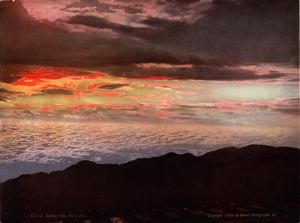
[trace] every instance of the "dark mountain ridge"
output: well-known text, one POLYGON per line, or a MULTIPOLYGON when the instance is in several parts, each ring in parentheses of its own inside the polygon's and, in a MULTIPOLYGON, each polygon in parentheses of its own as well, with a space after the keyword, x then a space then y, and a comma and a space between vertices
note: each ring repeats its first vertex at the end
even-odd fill
POLYGON ((1 198, 3 220, 28 217, 32 213, 62 213, 95 212, 102 210, 149 208, 183 208, 188 207, 193 208, 205 206, 228 206, 232 204, 243 206, 259 205, 267 208, 288 207, 293 207, 290 214, 296 217, 299 203, 299 171, 300 151, 295 148, 262 146, 264 145, 251 145, 240 149, 232 147, 210 152, 198 157, 191 154, 181 154, 169 153, 161 157, 138 159, 121 165, 105 164, 97 164, 90 161, 82 161, 63 170, 50 173, 40 173, 29 175, 25 175, 7 181, 2 184, 2 194, 1 198))

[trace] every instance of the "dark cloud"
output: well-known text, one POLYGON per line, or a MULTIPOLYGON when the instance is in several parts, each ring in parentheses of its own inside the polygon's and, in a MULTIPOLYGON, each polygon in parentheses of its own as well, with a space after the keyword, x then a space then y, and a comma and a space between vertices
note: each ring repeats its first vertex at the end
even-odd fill
MULTIPOLYGON (((16 81, 18 78, 19 80, 18 74, 22 72, 26 72, 30 70, 27 66, 14 66, 14 64, 2 64, 0 67, 0 82, 9 83, 16 81)), ((1 59, 1 50, 0 53, 0 61, 3 57, 1 59)))
POLYGON ((204 65, 195 65, 190 68, 165 68, 157 67, 145 68, 131 64, 133 65, 116 66, 112 66, 102 67, 101 69, 105 71, 114 75, 119 76, 136 77, 141 78, 149 76, 168 76, 172 78, 185 79, 213 80, 249 80, 270 79, 279 78, 284 76, 284 74, 278 73, 271 73, 256 75, 255 71, 237 68, 228 67, 224 66, 204 65))
POLYGON ((185 5, 198 2, 202 1, 200 0, 157 0, 156 3, 158 5, 173 4, 185 5))
POLYGON ((213 104, 207 105, 208 104, 196 105, 186 105, 182 104, 184 105, 177 105, 170 109, 177 111, 178 109, 184 111, 190 111, 192 109, 197 109, 201 108, 210 109, 217 109, 218 107, 218 105, 217 104, 213 104))
POLYGON ((53 95, 73 95, 73 92, 71 90, 65 89, 45 89, 41 91, 42 94, 53 95))
MULTIPOLYGON (((75 24, 79 24, 102 29, 106 28, 120 33, 137 37, 143 40, 170 50, 176 53, 187 52, 191 52, 195 54, 202 54, 214 59, 220 59, 236 63, 263 62, 292 62, 296 63, 298 60, 298 14, 296 8, 298 8, 297 1, 273 1, 263 0, 258 2, 245 0, 237 1, 226 1, 214 1, 211 7, 205 11, 199 9, 203 15, 192 23, 182 20, 181 21, 150 17, 139 22, 149 27, 138 28, 112 23, 102 18, 91 16, 76 16, 71 19, 70 23, 75 24)), ((175 8, 184 3, 174 1, 172 3, 175 8)), ((171 4, 168 1, 163 4, 171 4)))
POLYGON ((101 89, 112 90, 120 88, 126 86, 128 86, 128 84, 121 84, 115 83, 117 84, 112 84, 104 85, 98 88, 101 89))
POLYGON ((11 92, 8 91, 8 90, 1 88, 0 89, 0 101, 5 101, 7 99, 6 94, 11 92))
MULTIPOLYGON (((144 10, 140 4, 131 4, 125 0, 118 0, 123 3, 115 5, 92 0, 86 1, 77 1, 67 6, 64 10, 71 10, 88 7, 92 10, 96 7, 99 16, 75 15, 67 21, 69 25, 81 25, 102 30, 111 30, 118 37, 107 36, 91 32, 72 32, 65 28, 62 21, 53 23, 49 22, 40 22, 33 19, 18 0, 14 4, 10 2, 0 2, 0 28, 1 42, 0 62, 9 63, 100 68, 110 72, 115 75, 133 76, 166 75, 181 78, 190 78, 210 80, 243 80, 279 78, 285 74, 273 73, 262 75, 257 75, 251 71, 227 69, 228 67, 242 64, 271 63, 298 63, 298 1, 290 0, 282 1, 276 0, 272 1, 268 0, 255 1, 249 0, 216 0, 211 2, 190 0, 186 1, 157 1, 157 6, 160 10, 164 10, 169 16, 165 18, 151 17, 136 17, 140 27, 115 23, 100 16, 102 12, 117 12, 118 9, 131 14, 139 14, 144 10), (138 68, 134 65, 140 63, 192 64, 194 68, 148 69, 138 68), (172 17, 172 13, 167 8, 171 6, 176 10, 182 9, 183 14, 187 13, 188 19, 177 20, 172 17)), ((15 71, 5 73, 2 82, 13 82, 17 77, 15 71)))
POLYGON ((9 93, 11 92, 5 89, 1 88, 0 89, 0 94, 3 93, 9 93))
MULTIPOLYGON (((19 3, 11 7, 7 7, 0 2, 0 7, 6 9, 6 14, 0 14, 5 18, 15 18, 11 21, 5 20, 1 23, 0 32, 3 38, 0 44, 2 44, 2 50, 0 56, 0 61, 9 63, 68 66, 83 67, 95 67, 103 65, 118 65, 136 63, 145 63, 150 62, 159 63, 163 62, 172 63, 177 63, 178 59, 166 50, 140 43, 126 38, 118 39, 112 39, 97 35, 93 35, 84 33, 74 33, 58 27, 54 24, 44 23, 33 20, 29 22, 20 22, 20 25, 16 24, 21 20, 23 15, 26 17, 25 13, 19 15, 19 11, 23 11, 24 7, 19 3), (22 10, 16 9, 14 7, 20 7, 22 10)), ((108 27, 114 25, 98 18, 97 24, 102 21, 102 27, 108 27)), ((8 82, 12 81, 15 78, 7 75, 3 78, 8 82)), ((126 28, 120 26, 119 29, 126 32, 126 28)))
POLYGON ((293 78, 288 81, 290 82, 299 82, 300 80, 298 76, 297 78, 293 78))
POLYGON ((283 1, 279 0, 272 1, 268 0, 255 1, 251 0, 241 0, 237 1, 225 0, 215 0, 211 8, 205 12, 205 16, 199 19, 193 26, 190 32, 186 33, 188 42, 187 47, 197 51, 205 52, 214 57, 219 57, 238 62, 291 62, 298 63, 298 28, 299 24, 298 19, 298 6, 298 1, 292 0, 283 1))
POLYGON ((286 98, 282 100, 281 103, 277 104, 274 109, 276 111, 287 114, 294 115, 300 115, 300 99, 298 98, 286 98))
POLYGON ((105 19, 99 17, 93 16, 84 16, 79 15, 72 17, 69 21, 70 24, 78 24, 87 26, 95 28, 104 29, 110 29, 114 31, 123 33, 125 34, 138 35, 139 32, 141 36, 143 33, 151 31, 150 29, 146 28, 136 28, 119 24, 115 23, 113 23, 105 19))
POLYGON ((300 108, 279 108, 277 109, 276 110, 276 111, 287 114, 294 115, 300 115, 300 108))
POLYGON ((232 1, 214 1, 211 7, 205 11, 200 11, 203 15, 193 23, 173 22, 156 18, 150 18, 143 22, 157 27, 158 36, 152 40, 162 43, 179 51, 188 51, 196 53, 201 53, 213 58, 221 58, 230 62, 240 63, 255 62, 291 62, 298 63, 298 14, 296 9, 298 8, 298 1, 291 0, 283 1, 278 0, 272 1, 267 0, 257 1, 248 0, 232 1))
MULTIPOLYGON (((166 19, 156 18, 150 17, 146 19, 141 20, 140 23, 149 27, 135 27, 114 23, 102 18, 94 16, 88 16, 76 15, 69 19, 69 24, 83 25, 94 28, 103 29, 109 29, 116 32, 127 36, 136 37, 144 41, 148 42, 144 44, 154 43, 158 45, 161 43, 165 44, 168 40, 172 42, 177 39, 176 35, 182 35, 177 33, 178 31, 183 32, 187 32, 192 27, 185 22, 168 20, 166 19)), ((159 46, 163 48, 165 46, 159 46)))
MULTIPOLYGON (((177 31, 187 29, 188 24, 184 22, 170 20, 150 17, 151 18, 144 19, 139 22, 143 25, 147 25, 149 27, 136 27, 115 23, 103 18, 95 16, 89 16, 78 15, 71 17, 68 21, 69 24, 78 25, 82 25, 94 28, 103 29, 108 29, 120 34, 125 35, 128 37, 133 37, 138 38, 143 41, 147 44, 159 43, 159 41, 166 41, 167 38, 172 39, 172 35, 177 31)), ((160 48, 164 48, 158 44, 157 44, 160 48)))

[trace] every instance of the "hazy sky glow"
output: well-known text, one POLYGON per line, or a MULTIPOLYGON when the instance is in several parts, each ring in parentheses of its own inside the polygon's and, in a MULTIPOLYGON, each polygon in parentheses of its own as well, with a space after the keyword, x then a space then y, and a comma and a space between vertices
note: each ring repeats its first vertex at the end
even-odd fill
POLYGON ((298 1, 264 0, 152 0, 146 1, 132 0, 6 0, 0 2, 0 119, 0 167, 0 180, 19 175, 21 171, 30 172, 64 167, 80 159, 90 159, 101 162, 123 162, 138 157, 158 155, 170 151, 200 153, 226 146, 241 146, 253 143, 299 147, 299 98, 298 1))
POLYGON ((2 84, 2 92, 3 98, 0 104, 2 110, 1 117, 26 117, 31 118, 39 116, 44 117, 108 120, 136 119, 141 117, 177 121, 208 121, 221 122, 236 121, 239 115, 248 117, 252 114, 263 113, 267 119, 270 113, 281 115, 289 112, 297 118, 299 114, 297 105, 298 85, 290 82, 234 81, 220 81, 184 80, 161 76, 150 76, 142 78, 115 77, 108 74, 95 71, 61 67, 25 67, 29 71, 17 73, 16 81, 2 84))

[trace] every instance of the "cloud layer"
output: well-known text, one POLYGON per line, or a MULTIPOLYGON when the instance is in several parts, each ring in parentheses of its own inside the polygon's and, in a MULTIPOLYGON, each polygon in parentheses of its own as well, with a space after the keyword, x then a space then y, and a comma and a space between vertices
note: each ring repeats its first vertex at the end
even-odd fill
POLYGON ((262 128, 241 126, 238 128, 234 126, 203 125, 171 123, 146 123, 142 124, 133 122, 129 123, 123 122, 121 126, 119 122, 90 122, 86 123, 72 122, 59 122, 48 120, 24 120, 21 122, 15 119, 3 119, 1 122, 1 134, 1 145, 0 150, 1 164, 15 162, 50 163, 63 163, 67 161, 74 160, 88 159, 104 163, 111 162, 118 163, 141 157, 146 157, 160 155, 171 151, 180 152, 190 152, 197 155, 226 146, 228 146, 228 142, 233 146, 243 146, 255 142, 259 144, 265 144, 277 146, 281 145, 292 146, 297 146, 298 140, 297 132, 293 128, 281 126, 275 126, 262 128))

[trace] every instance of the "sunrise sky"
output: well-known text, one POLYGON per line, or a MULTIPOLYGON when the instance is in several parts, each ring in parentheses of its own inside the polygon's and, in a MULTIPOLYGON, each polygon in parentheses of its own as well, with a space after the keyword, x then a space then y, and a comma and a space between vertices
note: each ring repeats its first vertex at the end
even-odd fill
POLYGON ((154 1, 98 0, 81 1, 79 0, 57 1, 39 0, 18 0, 14 1, 1 1, 2 55, 1 53, 2 67, 1 100, 2 116, 9 116, 16 112, 18 116, 39 115, 46 112, 47 116, 61 115, 67 117, 71 114, 92 118, 103 112, 108 115, 151 116, 158 118, 203 118, 203 113, 226 112, 250 113, 264 110, 295 114, 299 114, 298 101, 298 86, 299 78, 297 65, 298 61, 297 16, 295 1, 264 1, 256 2, 244 0, 238 1, 229 0, 220 1, 204 0, 200 1, 158 0, 154 1), (115 110, 123 110, 119 115, 115 110))
MULTIPOLYGON (((14 162, 37 163, 66 162, 66 160, 87 158, 98 161, 111 162, 127 161, 133 158, 175 150, 199 154, 217 147, 258 143, 298 147, 299 106, 298 1, 264 0, 259 1, 247 0, 65 0, 1 0, 0 5, 0 113, 2 133, 0 137, 0 162, 9 165, 14 162), (78 142, 71 145, 65 143, 66 139, 78 142), (105 141, 104 136, 116 139, 110 142, 105 141), (104 132, 91 131, 103 127, 104 132), (154 153, 149 152, 149 148, 156 148, 154 153), (97 123, 106 123, 101 127, 97 127, 97 123), (144 135, 139 137, 139 131, 144 131, 144 135), (31 125, 35 127, 27 135, 31 125), (130 136, 125 132, 132 128, 130 136), (51 133, 59 138, 51 138, 51 133), (200 146, 205 150, 194 149, 200 146), (15 137, 8 137, 10 133, 15 137)), ((1 179, 10 176, 11 169, 5 167, 0 174, 1 179)), ((29 172, 39 168, 28 168, 29 172)))

